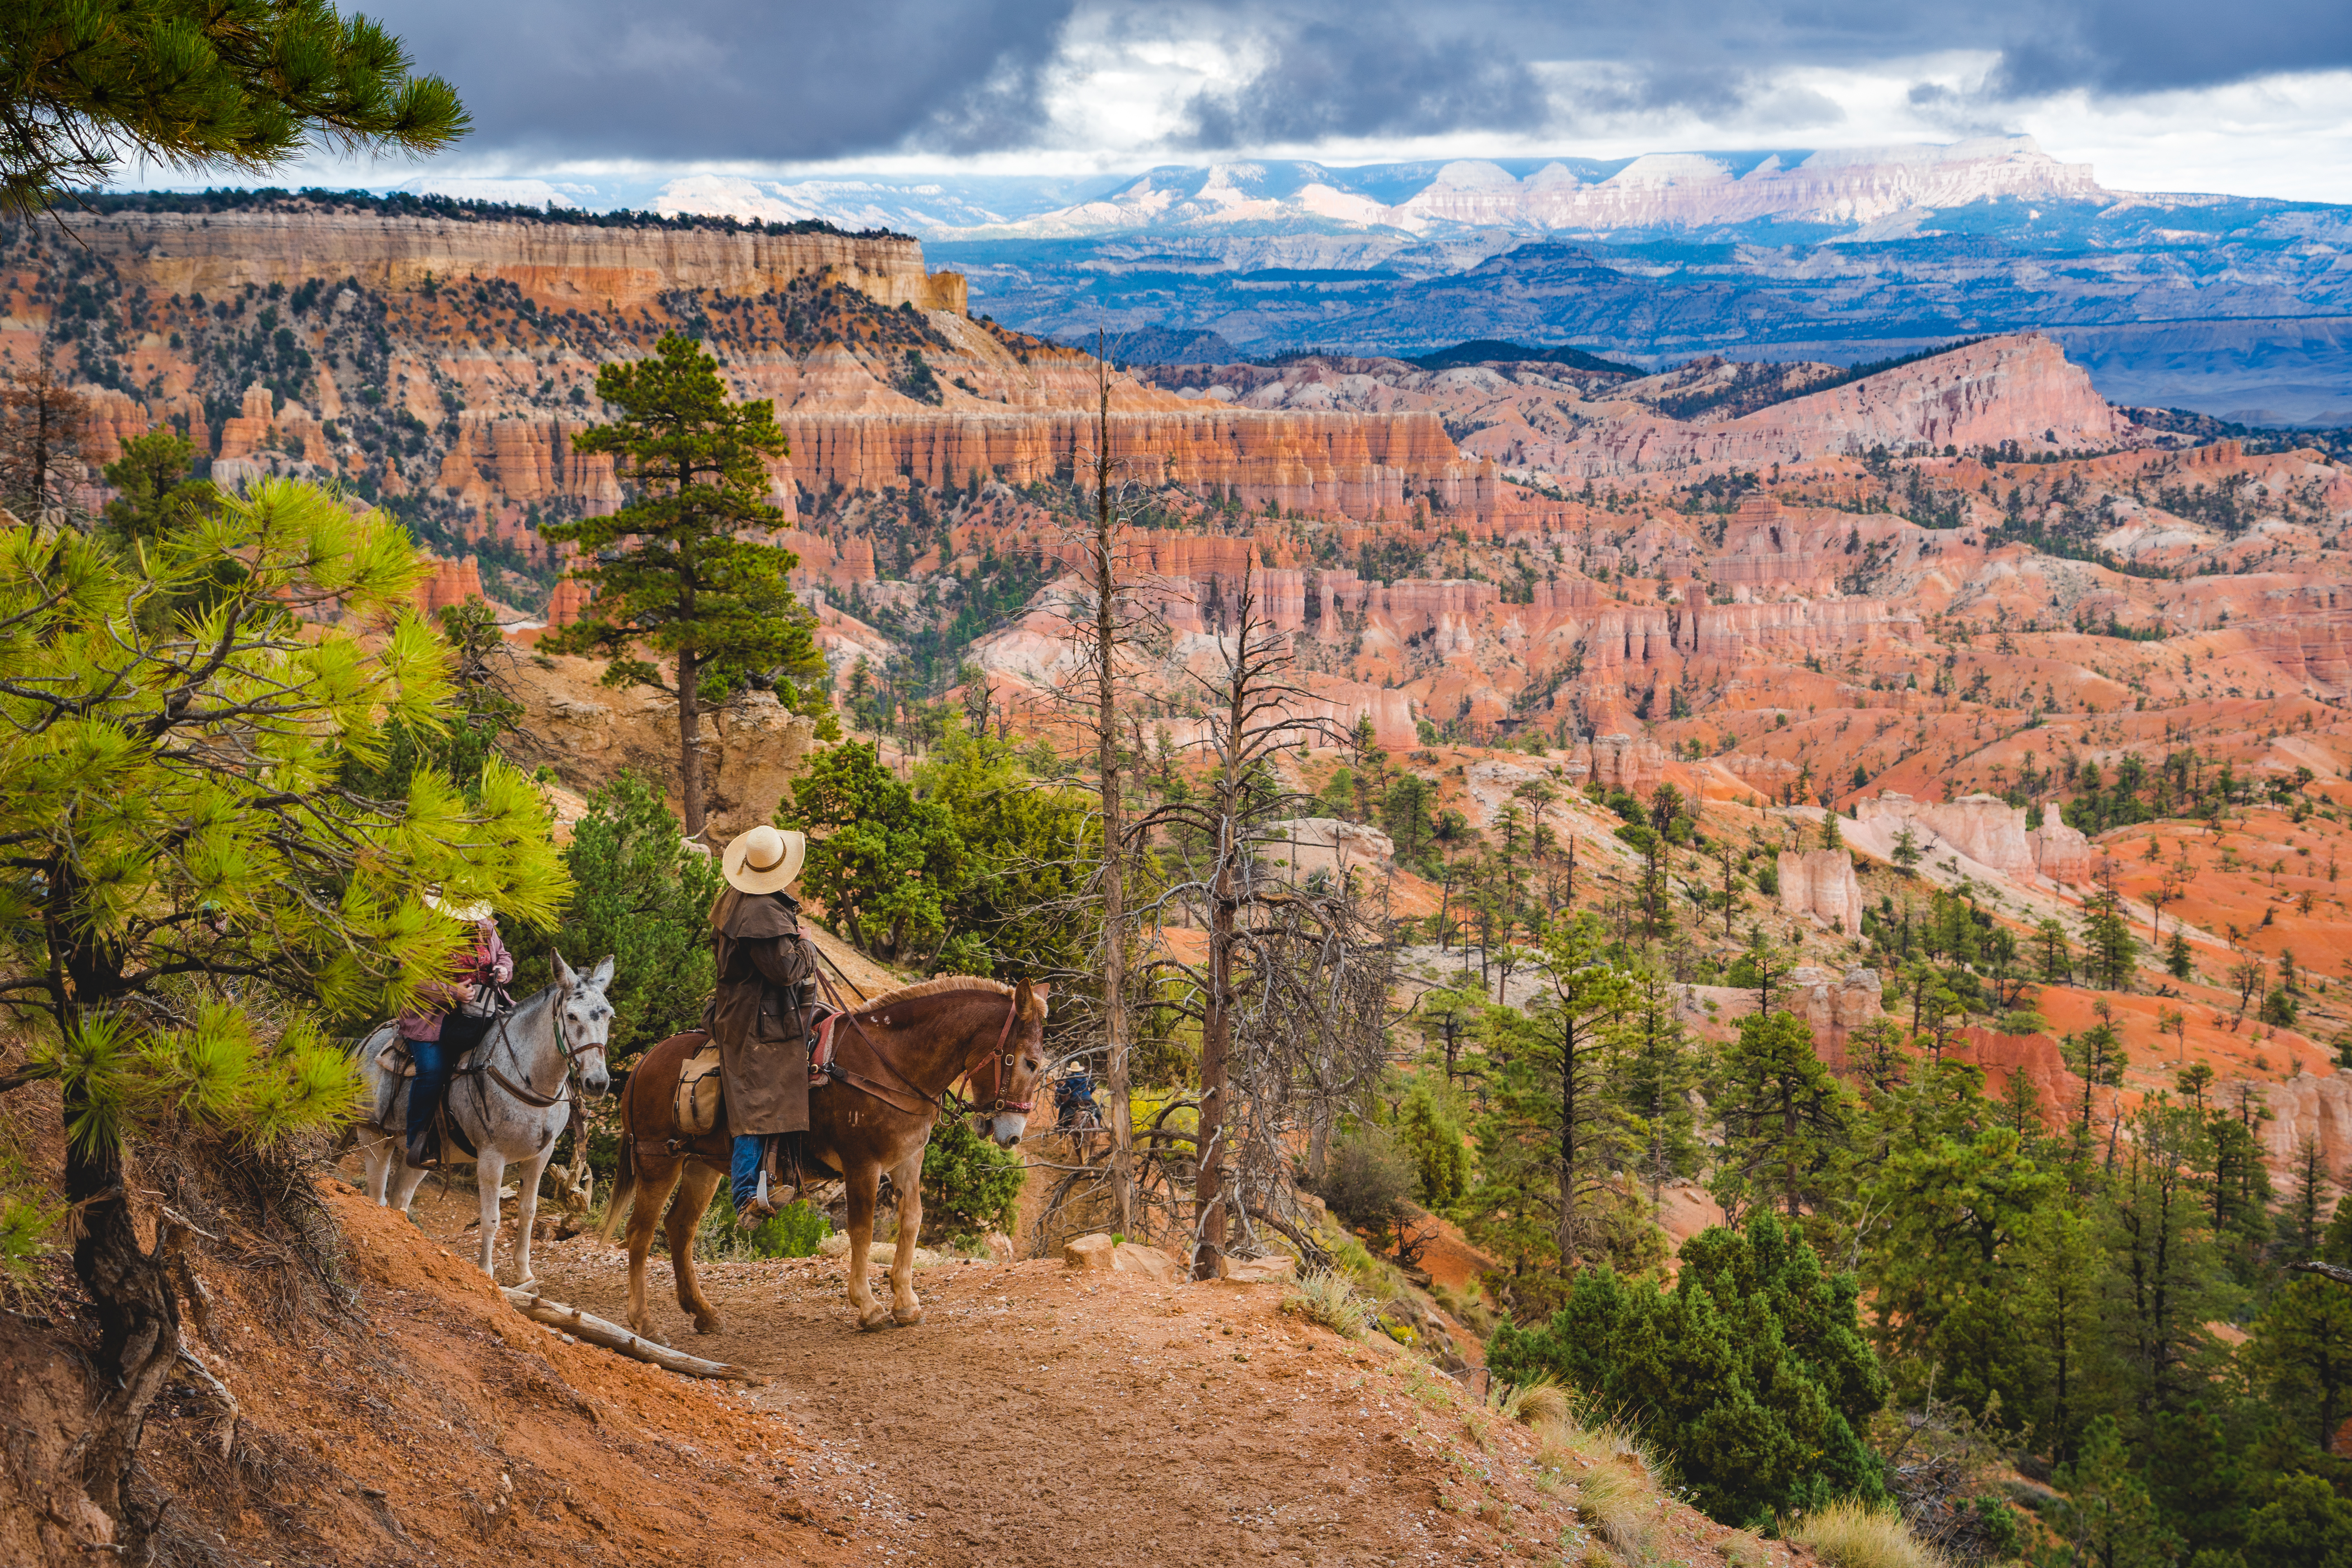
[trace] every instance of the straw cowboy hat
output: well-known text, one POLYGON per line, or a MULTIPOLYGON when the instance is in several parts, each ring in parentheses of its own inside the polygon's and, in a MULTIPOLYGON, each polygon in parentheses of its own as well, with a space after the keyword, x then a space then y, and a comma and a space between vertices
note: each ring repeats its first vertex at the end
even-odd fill
POLYGON ((494 911, 490 903, 486 900, 459 904, 446 901, 436 890, 424 894, 424 901, 426 905, 457 920, 467 923, 478 923, 492 919, 494 911))
POLYGON ((724 878, 730 886, 745 893, 762 894, 782 891, 799 878, 806 853, 806 836, 799 831, 779 829, 764 824, 752 828, 730 841, 723 849, 722 867, 724 878))

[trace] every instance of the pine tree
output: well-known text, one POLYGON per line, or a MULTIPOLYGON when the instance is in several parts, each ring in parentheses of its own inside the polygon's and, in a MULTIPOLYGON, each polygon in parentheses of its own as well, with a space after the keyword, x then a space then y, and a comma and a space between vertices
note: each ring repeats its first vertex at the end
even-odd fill
POLYGON ((2112 1417, 2102 1416, 2091 1424, 2082 1442, 2079 1458, 2057 1470, 2055 1484, 2067 1496, 2054 1521, 2059 1534, 2074 1547, 2069 1561, 2107 1568, 2160 1568, 2176 1561, 2179 1541, 2164 1525, 2112 1417))
POLYGON ((2075 1111, 2073 1159, 2078 1171, 2077 1191, 2094 1163, 2095 1096, 2096 1089, 2121 1086, 2129 1057, 2112 1026, 2103 1022, 2078 1035, 2068 1035, 2061 1040, 2061 1056, 2082 1084, 2082 1096, 2075 1111))
POLYGON ((786 708, 820 717, 822 735, 831 729, 824 660, 813 641, 810 616, 791 595, 786 574, 798 560, 792 551, 740 537, 782 527, 762 460, 788 450, 768 401, 732 402, 711 355, 690 339, 664 336, 652 358, 600 368, 597 394, 624 411, 624 419, 572 437, 574 453, 613 455, 617 478, 633 499, 614 514, 548 526, 544 538, 576 546, 582 563, 570 574, 597 593, 580 620, 544 635, 539 646, 548 652, 602 655, 606 685, 651 687, 677 701, 683 823, 688 838, 700 838, 707 824, 699 727, 702 710, 759 682, 771 683, 786 708), (650 655, 668 658, 675 668, 667 679, 650 655))
POLYGON ((2294 1278, 2280 1289, 2253 1324, 2246 1357, 2255 1376, 2280 1408, 2292 1413, 2298 1433, 2322 1452, 2327 1452, 2341 1424, 2352 1412, 2352 1289, 2331 1279, 2306 1275, 2294 1278))
POLYGON ((1819 1059, 1810 1030, 1794 1016, 1784 1012, 1749 1015, 1739 1020, 1738 1037, 1722 1052, 1722 1081, 1715 1108, 1723 1121, 1724 1141, 1710 1191, 1734 1221, 1759 1205, 1777 1205, 1792 1219, 1820 1205, 1841 1185, 1853 1106, 1851 1097, 1819 1059))
POLYGON ((301 154, 315 141, 346 152, 436 153, 463 135, 470 123, 453 89, 438 78, 413 75, 401 40, 362 16, 343 17, 325 0, 150 0, 141 5, 92 9, 39 5, 10 7, 0 27, 0 51, 9 62, 5 119, 12 132, 0 144, 0 203, 26 216, 45 207, 60 190, 110 184, 127 157, 182 171, 258 175, 301 154))
POLYGON ((2036 928, 2036 941, 2041 950, 2042 979, 2045 984, 2055 984, 2072 981, 2072 951, 2064 927, 2054 916, 2042 921, 2036 928))
MULTIPOLYGON (((124 556, 96 538, 20 527, 0 531, 0 835, 16 874, 0 886, 0 1005, 30 1049, 0 1089, 53 1081, 64 1105, 63 1190, 74 1211, 72 1260, 90 1300, 96 1377, 106 1393, 82 1462, 91 1497, 136 1539, 129 1484, 146 1411, 180 1354, 178 1308, 167 1272, 176 1221, 163 1215, 152 1249, 142 1247, 128 1173, 133 1148, 149 1131, 189 1126, 263 1144, 349 1114, 357 1085, 353 1063, 330 1035, 406 1004, 445 973, 467 931, 422 902, 427 889, 534 923, 551 920, 566 889, 541 793, 519 772, 490 761, 469 795, 431 766, 411 773, 402 799, 375 799, 337 784, 345 766, 379 760, 393 725, 428 733, 448 697, 446 648, 408 606, 423 571, 409 540, 379 514, 355 519, 335 498, 292 481, 268 480, 124 556), (191 594, 229 555, 243 570, 201 609, 160 626, 142 616, 148 600, 191 594), (340 626, 299 618, 339 604, 340 626)), ((18 1196, 0 1234, 19 1248, 44 1241, 18 1196)))
POLYGON ((2139 945, 2130 923, 2122 913, 2117 894, 2111 887, 2093 895, 2085 922, 2085 933, 2094 972, 2104 989, 2127 990, 2133 975, 2139 945))
POLYGON ((1676 1012, 1676 991, 1670 976, 1656 968, 1644 968, 1632 974, 1625 1010, 1612 1034, 1609 1077, 1611 1100, 1624 1131, 1631 1155, 1630 1167, 1649 1189, 1653 1219, 1660 1214, 1664 1184, 1696 1172, 1702 1151, 1690 1100, 1701 1076, 1701 1062, 1676 1012))
POLYGON ((1550 991, 1532 1010, 1533 1047, 1516 1064, 1501 1099, 1549 1138, 1554 1183, 1552 1206, 1556 1251, 1563 1265, 1575 1257, 1587 1237, 1581 1206, 1586 1196, 1613 1175, 1622 1152, 1622 1131, 1615 1123, 1606 1089, 1608 1033, 1632 999, 1628 976, 1607 961, 1605 934, 1597 920, 1584 914, 1549 928, 1543 942, 1542 959, 1550 991))
POLYGON ((2217 1354, 2209 1324, 2231 1320, 2240 1293, 2229 1284, 2208 1213, 2200 1204, 2200 1171, 2210 1171, 2211 1140, 2193 1111, 2159 1097, 2133 1118, 2133 1136, 2121 1142, 2116 1175, 2101 1210, 2114 1336, 2126 1372, 2134 1409, 2143 1418, 2184 1408, 2217 1354))

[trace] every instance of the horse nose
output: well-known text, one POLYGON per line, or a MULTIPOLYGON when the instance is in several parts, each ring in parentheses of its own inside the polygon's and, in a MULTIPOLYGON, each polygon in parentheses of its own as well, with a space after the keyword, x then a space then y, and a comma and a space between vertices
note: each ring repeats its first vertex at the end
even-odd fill
POLYGON ((584 1088, 591 1098, 601 1099, 608 1092, 610 1082, 608 1075, 603 1072, 597 1072, 583 1079, 584 1088))

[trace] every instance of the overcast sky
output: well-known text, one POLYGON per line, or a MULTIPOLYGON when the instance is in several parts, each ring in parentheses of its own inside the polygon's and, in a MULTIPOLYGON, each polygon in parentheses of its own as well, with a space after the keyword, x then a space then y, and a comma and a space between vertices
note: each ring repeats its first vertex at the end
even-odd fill
MULTIPOLYGON (((2197 190, 2352 202, 2352 5, 2343 0, 1661 0, 1521 4, 1507 0, 1215 0, 1177 5, 1072 0, 390 0, 368 8, 408 39, 419 66, 453 80, 478 130, 431 174, 583 178, 720 172, 787 178, 833 171, 1080 174, 1250 156, 1304 156, 1340 164, 1412 158, 1851 145, 2022 131, 2116 189, 2197 190)), ((359 177, 383 184, 417 171, 379 164, 359 177)))

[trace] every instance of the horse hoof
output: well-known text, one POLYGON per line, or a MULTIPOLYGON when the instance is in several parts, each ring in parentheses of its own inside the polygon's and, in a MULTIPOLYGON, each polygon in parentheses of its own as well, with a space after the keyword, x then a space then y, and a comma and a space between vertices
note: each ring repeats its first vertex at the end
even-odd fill
POLYGON ((696 1333, 702 1335, 709 1335, 719 1333, 723 1326, 721 1320, 715 1315, 705 1317, 698 1317, 695 1321, 696 1333))
POLYGON ((923 1321, 924 1310, 919 1307, 908 1309, 900 1309, 893 1311, 892 1316, 895 1321, 901 1326, 914 1326, 923 1321))
POLYGON ((875 1331, 892 1326, 892 1316, 888 1310, 878 1308, 860 1317, 858 1325, 861 1331, 875 1331))

